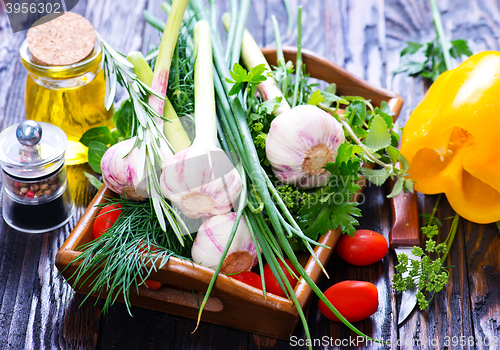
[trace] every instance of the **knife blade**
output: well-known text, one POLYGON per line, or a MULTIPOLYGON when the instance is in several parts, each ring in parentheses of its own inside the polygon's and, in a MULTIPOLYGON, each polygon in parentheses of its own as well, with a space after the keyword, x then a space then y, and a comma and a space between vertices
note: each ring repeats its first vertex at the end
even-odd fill
MULTIPOLYGON (((410 252, 414 246, 420 246, 419 221, 417 196, 415 192, 413 193, 402 193, 392 198, 391 202, 391 206, 393 218, 393 226, 389 235, 389 243, 391 248, 394 249, 397 255, 404 253, 411 259, 421 260, 410 252)), ((398 327, 408 317, 414 308, 417 302, 416 296, 417 288, 403 292, 401 302, 400 310, 398 316, 398 327)), ((407 276, 407 273, 402 275, 403 278, 407 276)))

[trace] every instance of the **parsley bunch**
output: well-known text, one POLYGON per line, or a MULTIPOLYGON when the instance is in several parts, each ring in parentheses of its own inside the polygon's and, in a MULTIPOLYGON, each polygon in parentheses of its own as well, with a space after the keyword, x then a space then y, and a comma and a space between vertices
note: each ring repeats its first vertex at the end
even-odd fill
POLYGON ((431 215, 425 214, 420 215, 424 218, 425 223, 421 230, 428 240, 425 243, 425 249, 415 246, 412 250, 412 254, 421 259, 411 259, 404 253, 398 255, 399 264, 395 268, 397 272, 393 278, 393 288, 397 291, 401 292, 407 290, 418 288, 416 296, 420 311, 427 308, 435 293, 441 291, 448 282, 449 278, 449 267, 443 267, 442 265, 446 258, 458 228, 459 216, 455 214, 449 233, 445 241, 441 243, 437 243, 435 239, 439 234, 439 227, 443 225, 435 216, 441 195, 440 195, 434 207, 431 215), (429 300, 427 300, 427 294, 431 295, 429 300), (437 256, 434 260, 431 255, 437 256))
MULTIPOLYGON (((447 70, 447 69, 444 59, 443 49, 437 37, 432 40, 424 44, 413 42, 406 42, 407 46, 400 53, 401 57, 408 58, 392 72, 395 74, 405 72, 409 75, 416 75, 420 74, 425 78, 435 81, 439 75, 447 70), (413 60, 408 57, 411 56, 422 56, 426 57, 424 61, 413 60)), ((459 39, 450 42, 451 46, 448 51, 452 57, 457 59, 463 56, 471 56, 472 54, 465 40, 459 39)))
POLYGON ((465 40, 460 40, 448 41, 445 35, 440 13, 435 0, 429 0, 436 34, 436 38, 425 44, 421 44, 413 42, 407 42, 407 47, 401 51, 401 56, 425 55, 425 62, 415 61, 408 59, 392 72, 395 74, 405 72, 411 75, 422 74, 423 78, 428 78, 435 82, 439 75, 447 70, 451 69, 451 57, 458 59, 462 56, 471 56, 472 54, 465 40))
POLYGON ((361 213, 357 202, 352 202, 352 197, 359 189, 357 182, 360 178, 359 173, 361 165, 361 160, 358 155, 361 151, 360 147, 346 142, 339 147, 335 162, 327 163, 325 167, 331 174, 328 185, 320 188, 311 194, 311 198, 308 201, 298 212, 299 216, 297 221, 306 236, 317 239, 318 234, 324 234, 330 229, 336 229, 340 226, 342 232, 347 233, 353 236, 355 231, 354 225, 359 224, 355 217, 360 217, 361 213))
POLYGON ((380 169, 371 169, 363 166, 360 171, 368 180, 378 186, 382 185, 389 178, 398 178, 388 198, 394 197, 403 191, 413 192, 413 181, 407 178, 408 174, 409 164, 396 147, 399 141, 399 135, 391 129, 395 127, 392 117, 393 113, 387 103, 383 101, 380 107, 373 107, 370 101, 358 96, 348 96, 340 97, 329 91, 320 91, 319 95, 315 92, 309 99, 309 104, 314 104, 333 115, 343 125, 347 138, 353 143, 358 145, 362 149, 361 156, 363 161, 377 164, 380 169), (348 105, 342 115, 338 116, 338 108, 340 104, 348 105), (394 165, 399 162, 400 169, 394 165), (332 103, 336 104, 333 108, 332 103))

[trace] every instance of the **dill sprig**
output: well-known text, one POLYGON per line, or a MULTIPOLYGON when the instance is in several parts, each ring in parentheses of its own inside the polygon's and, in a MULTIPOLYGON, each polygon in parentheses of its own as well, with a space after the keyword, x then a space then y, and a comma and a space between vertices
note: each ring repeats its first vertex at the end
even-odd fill
POLYGON ((123 297, 127 309, 130 315, 130 291, 139 292, 138 286, 144 282, 152 272, 164 266, 170 257, 174 256, 185 260, 189 260, 192 239, 186 240, 186 244, 182 245, 173 235, 170 228, 165 235, 154 215, 150 201, 136 202, 120 198, 113 198, 101 205, 118 204, 122 205, 121 213, 116 222, 101 237, 78 248, 82 253, 69 264, 81 262, 72 276, 75 282, 75 288, 88 282, 91 289, 84 301, 92 294, 100 296, 107 292, 103 309, 105 313, 119 296, 123 297))

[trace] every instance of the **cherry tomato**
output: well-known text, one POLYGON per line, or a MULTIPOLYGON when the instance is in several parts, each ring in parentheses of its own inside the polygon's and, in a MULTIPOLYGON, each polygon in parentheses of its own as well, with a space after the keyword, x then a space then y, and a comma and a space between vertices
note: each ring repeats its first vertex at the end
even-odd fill
POLYGON ((365 266, 373 264, 381 260, 388 253, 388 244, 384 236, 376 232, 369 230, 357 230, 354 235, 354 238, 348 235, 344 235, 338 242, 336 247, 338 255, 345 261, 353 265, 360 266, 365 266))
MULTIPOLYGON (((369 317, 377 311, 378 307, 378 291, 375 285, 369 282, 359 281, 343 281, 332 286, 324 292, 325 296, 340 313, 345 318, 350 322, 356 322, 369 317)), ((329 319, 336 322, 341 322, 320 299, 318 306, 323 315, 329 319)))
POLYGON ((146 288, 153 289, 159 289, 162 285, 162 283, 161 282, 148 279, 147 278, 144 282, 144 284, 148 287, 146 288))
POLYGON ((100 211, 94 222, 93 228, 93 232, 94 240, 98 238, 103 234, 114 224, 121 213, 122 206, 118 204, 114 204, 112 205, 108 205, 103 207, 100 211))
POLYGON ((261 276, 253 272, 249 271, 244 271, 237 274, 231 275, 230 276, 230 277, 261 290, 263 289, 262 285, 261 276))
MULTIPOLYGON (((264 265, 264 275, 266 290, 271 293, 282 297, 286 298, 285 292, 281 288, 277 280, 274 276, 268 264, 264 265)), ((293 289, 297 283, 297 279, 294 278, 288 271, 281 260, 278 261, 286 277, 290 283, 293 289)), ((287 264, 294 273, 298 276, 297 270, 295 268, 291 263, 290 259, 284 259, 287 264)))

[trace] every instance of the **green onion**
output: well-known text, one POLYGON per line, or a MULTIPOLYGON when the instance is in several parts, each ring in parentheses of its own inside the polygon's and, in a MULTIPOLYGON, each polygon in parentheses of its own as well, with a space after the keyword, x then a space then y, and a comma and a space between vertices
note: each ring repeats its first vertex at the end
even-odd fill
MULTIPOLYGON (((230 89, 224 78, 230 74, 223 57, 220 39, 216 37, 212 39, 216 67, 220 78, 215 77, 215 84, 218 102, 222 104, 224 112, 220 116, 225 133, 231 136, 233 140, 241 139, 240 147, 235 147, 242 158, 243 165, 264 204, 267 213, 279 242, 285 253, 309 286, 340 320, 358 335, 371 339, 353 326, 339 313, 307 274, 298 261, 284 233, 282 224, 285 220, 276 206, 267 187, 266 175, 260 164, 246 120, 246 114, 242 107, 241 102, 238 98, 228 96, 230 89)), ((274 274, 277 280, 283 272, 273 255, 265 253, 267 262, 275 268, 274 274)), ((206 16, 202 2, 198 0, 192 0, 190 4, 199 19, 206 16)), ((258 235, 260 244, 262 249, 268 251, 269 243, 262 235, 258 235)), ((306 334, 310 337, 306 320, 301 316, 306 334)), ((300 306, 293 294, 291 298, 299 311, 300 306)), ((287 285, 287 289, 292 293, 291 287, 287 285)))
MULTIPOLYGON (((175 48, 182 23, 184 14, 189 0, 174 0, 171 11, 167 20, 160 45, 158 56, 155 66, 151 88, 162 96, 166 96, 168 82, 169 70, 175 48)), ((161 115, 163 115, 164 105, 164 101, 153 95, 151 95, 149 99, 149 105, 161 115)))

